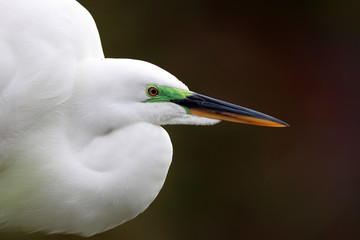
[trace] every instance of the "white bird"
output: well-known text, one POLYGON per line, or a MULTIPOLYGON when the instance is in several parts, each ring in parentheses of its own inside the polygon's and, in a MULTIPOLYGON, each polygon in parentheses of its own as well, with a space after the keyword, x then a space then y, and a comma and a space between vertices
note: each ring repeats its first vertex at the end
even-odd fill
POLYGON ((0 228, 20 229, 26 231, 40 231, 50 233, 64 233, 90 236, 105 231, 133 218, 146 209, 162 188, 172 157, 172 146, 168 133, 159 125, 170 124, 185 124, 208 125, 218 123, 216 119, 267 126, 288 126, 284 122, 261 113, 194 93, 175 77, 161 68, 143 61, 126 59, 105 59, 96 25, 90 14, 76 0, 0 0, 0 220, 0 228))

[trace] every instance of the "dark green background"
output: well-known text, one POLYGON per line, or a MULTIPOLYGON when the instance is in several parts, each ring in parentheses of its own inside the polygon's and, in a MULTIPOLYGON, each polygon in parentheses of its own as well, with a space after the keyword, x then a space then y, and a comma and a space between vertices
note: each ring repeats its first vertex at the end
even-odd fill
MULTIPOLYGON (((172 73, 189 86, 191 90, 258 110, 279 118, 292 126, 286 129, 269 128, 223 123, 210 127, 180 126, 166 126, 174 146, 174 156, 167 180, 160 194, 148 210, 133 220, 112 230, 88 239, 94 240, 131 239, 181 240, 200 239, 252 239, 256 240, 309 239, 360 239, 360 180, 359 137, 360 103, 359 99, 360 21, 360 1, 325 1, 321 4, 314 1, 267 1, 263 4, 258 1, 166 0, 105 1, 81 0, 82 4, 91 12, 97 23, 101 36, 106 56, 142 59, 158 65, 172 73)), ((0 233, 0 239, 63 240, 83 239, 75 236, 10 233, 0 233)))

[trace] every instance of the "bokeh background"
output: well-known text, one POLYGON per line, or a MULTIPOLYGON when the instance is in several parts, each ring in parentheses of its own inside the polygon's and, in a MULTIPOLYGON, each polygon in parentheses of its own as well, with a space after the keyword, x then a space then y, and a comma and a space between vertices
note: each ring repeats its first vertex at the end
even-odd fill
MULTIPOLYGON (((360 27, 360 1, 343 0, 317 1, 261 1, 167 0, 105 0, 80 0, 82 4, 91 12, 97 23, 101 36, 106 56, 142 59, 158 65, 172 73, 188 85, 194 91, 255 109, 277 117, 289 123, 292 127, 279 129, 223 123, 210 127, 180 126, 166 126, 174 144, 174 157, 165 186, 149 209, 135 219, 108 232, 89 238, 93 240, 132 239, 180 240, 189 239, 252 239, 256 240, 309 239, 360 239, 360 171, 359 146, 360 99, 359 95, 360 27)), ((84 239, 76 236, 11 233, 0 232, 0 239, 53 240, 77 240, 84 239)))

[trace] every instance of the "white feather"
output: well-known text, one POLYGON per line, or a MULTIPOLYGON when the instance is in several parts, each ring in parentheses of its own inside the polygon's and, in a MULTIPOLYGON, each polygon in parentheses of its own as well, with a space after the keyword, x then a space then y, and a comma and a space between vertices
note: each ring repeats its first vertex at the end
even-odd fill
POLYGON ((168 134, 158 124, 213 124, 218 121, 188 115, 182 107, 172 103, 143 103, 147 98, 145 91, 147 84, 157 84, 184 89, 188 88, 172 75, 158 67, 142 61, 123 59, 104 59, 99 36, 94 22, 89 13, 74 0, 0 0, 0 83, 0 226, 35 231, 73 233, 88 236, 105 231, 134 217, 146 209, 158 194, 164 182, 172 157, 172 146, 168 134))

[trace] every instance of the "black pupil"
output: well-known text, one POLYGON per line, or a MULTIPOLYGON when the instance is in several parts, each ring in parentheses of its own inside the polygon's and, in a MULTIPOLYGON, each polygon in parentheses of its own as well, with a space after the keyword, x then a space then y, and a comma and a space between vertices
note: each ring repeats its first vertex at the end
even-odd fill
POLYGON ((154 96, 158 94, 158 93, 157 89, 152 87, 153 88, 148 89, 151 91, 149 91, 150 95, 154 96))

